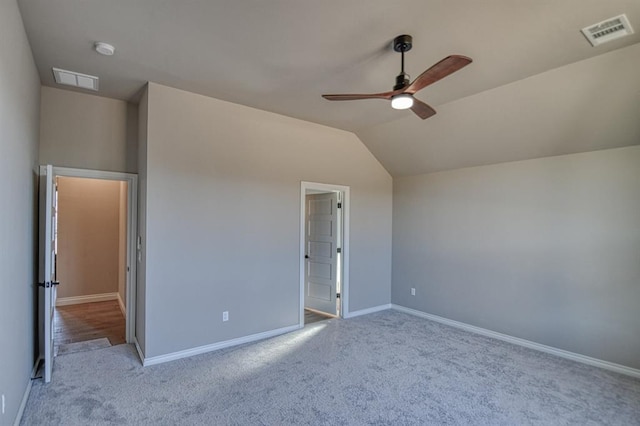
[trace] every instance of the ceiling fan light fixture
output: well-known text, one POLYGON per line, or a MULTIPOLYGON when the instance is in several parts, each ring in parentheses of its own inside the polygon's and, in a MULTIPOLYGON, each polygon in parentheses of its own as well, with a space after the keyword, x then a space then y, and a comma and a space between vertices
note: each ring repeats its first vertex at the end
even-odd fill
POLYGON ((414 100, 412 95, 404 93, 406 94, 400 94, 393 96, 391 100, 391 104, 392 108, 399 110, 409 109, 413 106, 414 100))

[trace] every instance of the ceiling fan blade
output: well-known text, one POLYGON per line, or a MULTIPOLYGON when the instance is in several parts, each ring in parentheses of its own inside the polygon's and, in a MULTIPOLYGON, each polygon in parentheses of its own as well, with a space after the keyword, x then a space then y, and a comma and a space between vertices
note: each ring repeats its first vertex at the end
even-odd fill
POLYGON ((405 93, 413 94, 427 86, 457 71, 472 62, 472 59, 461 55, 452 55, 445 58, 428 69, 419 76, 406 88, 405 93))
POLYGON ((414 113, 424 120, 436 114, 436 111, 431 107, 425 103, 419 100, 414 98, 413 107, 412 105, 411 109, 414 113))
POLYGON ((374 99, 384 99, 388 100, 392 97, 403 92, 403 90, 397 90, 393 91, 373 94, 332 94, 322 95, 322 97, 328 100, 337 101, 351 100, 374 99))

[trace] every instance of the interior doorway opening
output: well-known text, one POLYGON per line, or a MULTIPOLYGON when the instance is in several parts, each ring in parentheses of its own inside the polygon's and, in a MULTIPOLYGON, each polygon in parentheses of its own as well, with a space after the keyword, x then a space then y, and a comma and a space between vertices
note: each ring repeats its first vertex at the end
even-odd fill
MULTIPOLYGON (((136 279, 137 250, 136 246, 137 220, 137 178, 134 174, 48 166, 40 166, 40 234, 39 321, 40 356, 44 360, 45 382, 50 382, 54 356, 54 328, 58 290, 64 286, 60 279, 76 281, 61 293, 60 305, 71 306, 84 302, 105 303, 112 302, 120 316, 123 309, 125 318, 122 342, 133 343, 135 339, 136 279), (117 207, 111 210, 112 228, 118 230, 111 237, 110 247, 100 247, 104 251, 92 259, 94 263, 77 269, 74 264, 83 262, 93 245, 109 245, 95 236, 107 227, 108 218, 101 216, 102 208, 96 200, 85 203, 73 216, 62 219, 65 214, 65 208, 58 213, 60 198, 59 187, 71 182, 82 185, 91 182, 105 185, 111 182, 112 191, 117 198, 117 207), (118 285, 110 292, 100 292, 92 294, 73 294, 73 286, 88 281, 94 284, 102 278, 99 264, 111 256, 111 263, 117 265, 109 280, 118 285), (69 258, 64 260, 58 256, 65 247, 58 247, 59 231, 73 233, 66 243, 73 240, 69 258), (60 262, 66 262, 72 265, 64 278, 60 276, 60 262), (100 216, 96 222, 78 226, 82 222, 96 215, 100 216), (61 230, 59 221, 67 220, 71 230, 61 230)), ((64 196, 75 198, 78 194, 72 191, 64 196)), ((89 192, 94 190, 85 188, 89 192)))
POLYGON ((97 347, 126 343, 126 276, 128 267, 126 254, 127 220, 127 182, 118 180, 57 176, 55 180, 56 195, 56 209, 54 245, 56 280, 61 283, 57 288, 54 341, 58 354, 81 349, 87 346, 79 343, 88 342, 97 347))
POLYGON ((349 208, 349 186, 307 182, 301 182, 300 273, 300 326, 329 317, 344 317, 348 312, 349 208))

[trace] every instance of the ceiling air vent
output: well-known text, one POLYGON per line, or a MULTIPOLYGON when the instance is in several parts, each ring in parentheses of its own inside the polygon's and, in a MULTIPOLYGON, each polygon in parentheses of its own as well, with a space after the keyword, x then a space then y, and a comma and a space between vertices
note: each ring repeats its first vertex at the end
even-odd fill
POLYGON ((97 91, 98 89, 98 77, 93 76, 56 68, 52 68, 54 76, 56 83, 66 85, 97 91))
POLYGON ((581 31, 592 45, 595 46, 629 35, 633 34, 633 30, 625 14, 622 14, 582 29, 581 31))

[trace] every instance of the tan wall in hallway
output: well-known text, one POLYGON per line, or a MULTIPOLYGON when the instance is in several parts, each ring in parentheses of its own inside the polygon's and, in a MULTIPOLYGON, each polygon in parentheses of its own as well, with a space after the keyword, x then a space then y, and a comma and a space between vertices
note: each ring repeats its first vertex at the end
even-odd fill
POLYGON ((120 182, 94 179, 86 179, 58 177, 58 246, 57 277, 61 284, 58 289, 58 298, 82 296, 95 294, 114 293, 118 292, 119 266, 119 252, 120 182))
POLYGON ((126 261, 127 219, 127 182, 119 182, 119 204, 118 208, 119 212, 119 226, 118 230, 119 234, 118 241, 118 293, 123 304, 126 304, 126 261))

